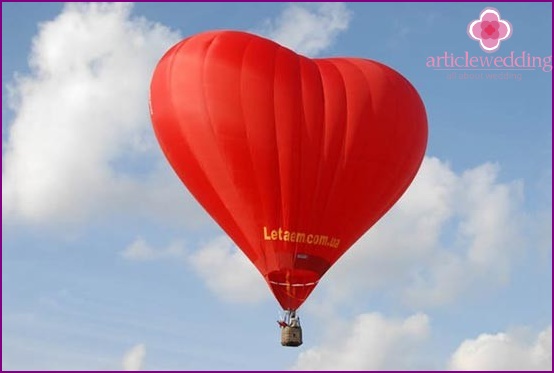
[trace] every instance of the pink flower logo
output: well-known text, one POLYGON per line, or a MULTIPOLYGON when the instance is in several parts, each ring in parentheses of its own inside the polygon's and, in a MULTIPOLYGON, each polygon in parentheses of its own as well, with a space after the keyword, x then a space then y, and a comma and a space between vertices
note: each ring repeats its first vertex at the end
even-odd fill
POLYGON ((491 53, 497 50, 500 46, 500 42, 507 39, 512 35, 513 29, 511 24, 507 21, 500 18, 500 14, 497 9, 488 7, 484 9, 480 14, 480 18, 469 23, 467 30, 468 35, 474 40, 478 40, 481 48, 487 53, 491 53))

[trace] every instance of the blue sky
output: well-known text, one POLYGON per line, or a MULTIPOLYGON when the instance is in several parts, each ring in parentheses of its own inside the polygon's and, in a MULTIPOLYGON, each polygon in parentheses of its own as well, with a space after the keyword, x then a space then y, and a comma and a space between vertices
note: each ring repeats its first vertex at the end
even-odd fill
POLYGON ((485 56, 477 42, 468 38, 466 27, 486 6, 493 6, 513 25, 513 34, 494 55, 525 52, 538 57, 551 57, 552 7, 550 3, 363 4, 215 3, 183 3, 82 5, 2 3, 2 369, 71 369, 184 370, 391 369, 551 369, 552 279, 552 72, 510 71, 521 79, 492 80, 455 78, 425 65, 427 57, 445 54, 485 56), (427 107, 430 133, 426 159, 414 183, 399 203, 332 268, 300 311, 304 329, 304 345, 296 349, 280 347, 276 322, 280 308, 255 270, 178 182, 159 150, 150 125, 147 102, 149 81, 153 68, 165 50, 184 37, 207 29, 247 30, 269 37, 311 57, 354 56, 378 60, 402 72, 418 89, 427 107))

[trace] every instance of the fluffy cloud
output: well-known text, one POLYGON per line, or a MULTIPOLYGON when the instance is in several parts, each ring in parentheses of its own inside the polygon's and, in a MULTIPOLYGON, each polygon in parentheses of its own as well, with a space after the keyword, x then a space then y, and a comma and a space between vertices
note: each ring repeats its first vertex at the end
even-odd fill
MULTIPOLYGON (((319 312, 347 300, 353 300, 361 293, 385 291, 389 294, 394 294, 403 302, 416 308, 438 306, 454 302, 471 289, 491 290, 508 282, 512 260, 518 256, 524 238, 519 223, 525 218, 522 209, 522 185, 518 181, 506 183, 497 182, 499 167, 488 163, 457 174, 446 164, 435 158, 426 158, 420 172, 409 190, 387 216, 363 237, 328 273, 316 294, 319 312)), ((221 238, 205 246, 190 258, 193 267, 206 281, 210 289, 221 296, 238 301, 260 299, 267 290, 264 285, 258 287, 259 275, 243 255, 227 240, 221 238), (260 293, 255 292, 250 288, 255 284, 260 293), (245 297, 249 292, 256 295, 245 297)))
POLYGON ((358 370, 413 369, 418 363, 419 347, 422 341, 427 339, 429 331, 429 321, 427 316, 423 314, 417 314, 404 319, 389 319, 377 313, 360 314, 352 323, 343 324, 331 328, 327 340, 320 346, 308 349, 300 354, 293 369, 298 370, 358 370))
POLYGON ((222 299, 227 301, 234 302, 254 303, 267 298, 270 292, 261 275, 243 253, 226 237, 219 237, 208 243, 194 253, 189 258, 189 263, 199 276, 201 276, 209 289, 222 299))
MULTIPOLYGON (((293 369, 302 370, 426 370, 432 367, 440 369, 436 361, 426 360, 430 356, 434 356, 428 341, 431 331, 428 315, 419 313, 404 319, 389 318, 377 313, 364 313, 351 320, 343 320, 337 317, 329 318, 325 324, 327 333, 320 344, 300 353, 293 369)), ((511 332, 494 334, 481 334, 476 338, 463 341, 451 356, 444 368, 451 370, 476 370, 483 371, 494 370, 498 371, 515 370, 552 370, 552 329, 550 325, 538 334, 532 335, 527 328, 521 328, 511 332)))
POLYGON ((508 280, 511 263, 517 255, 524 237, 519 226, 524 217, 521 207, 522 201, 522 186, 520 182, 502 183, 497 181, 499 166, 488 163, 458 174, 446 164, 435 158, 428 157, 411 187, 394 208, 353 247, 328 275, 326 296, 332 303, 364 290, 385 290, 403 296, 405 302, 417 307, 441 305, 452 301, 478 283, 504 284, 508 280))
POLYGON ((539 333, 533 341, 515 333, 481 334, 475 339, 464 341, 452 356, 449 365, 450 370, 498 370, 502 371, 513 370, 552 370, 552 329, 549 325, 545 330, 539 333))
MULTIPOLYGON (((150 126, 147 106, 149 81, 155 64, 166 49, 180 39, 179 35, 166 27, 132 15, 132 5, 124 3, 91 4, 67 4, 60 15, 53 20, 42 24, 33 42, 29 60, 30 74, 16 76, 10 87, 10 104, 15 116, 8 129, 7 141, 3 144, 2 203, 3 222, 19 222, 59 226, 63 223, 81 221, 95 215, 117 214, 148 215, 184 220, 189 224, 196 225, 205 222, 205 215, 178 181, 161 155, 150 126)), ((266 33, 302 52, 316 53, 329 46, 337 33, 348 27, 349 13, 343 3, 328 3, 316 5, 289 5, 274 22, 268 21, 266 33)))
POLYGON ((146 353, 146 349, 144 344, 138 344, 125 353, 122 362, 122 366, 123 370, 128 371, 138 371, 142 370, 146 353))
MULTIPOLYGON (((537 245, 540 251, 540 254, 546 258, 551 257, 552 253, 552 175, 552 170, 551 168, 544 171, 538 182, 538 195, 542 197, 543 205, 536 217, 536 224, 537 230, 536 234, 537 240, 537 245)), ((552 262, 551 258, 548 262, 552 262)))
POLYGON ((262 277, 255 267, 227 236, 221 236, 210 241, 192 253, 187 252, 182 242, 176 241, 163 248, 154 247, 141 237, 137 238, 123 250, 119 254, 125 259, 131 261, 172 260, 178 259, 194 271, 205 283, 209 290, 224 301, 239 303, 255 303, 267 299, 270 292, 262 277))
POLYGON ((145 261, 168 258, 170 259, 177 258, 185 258, 186 250, 185 252, 184 245, 180 242, 175 242, 170 244, 167 248, 159 249, 154 248, 147 243, 143 238, 139 237, 134 241, 121 252, 122 257, 128 260, 137 261, 145 261))
POLYGON ((16 77, 10 89, 11 107, 15 114, 3 152, 2 194, 3 216, 11 221, 16 220, 41 224, 74 221, 100 211, 141 210, 147 205, 154 210, 174 210, 178 200, 183 198, 182 188, 161 158, 150 126, 148 112, 148 90, 151 73, 157 61, 166 49, 179 39, 179 35, 165 27, 131 15, 132 6, 124 3, 100 4, 96 3, 82 4, 66 4, 60 15, 53 20, 42 24, 33 42, 29 59, 30 73, 16 77))
POLYGON ((351 13, 344 3, 330 3, 308 4, 299 5, 291 3, 287 6, 279 17, 274 20, 267 20, 265 26, 260 32, 279 43, 288 47, 303 55, 313 56, 318 54, 332 44, 340 32, 344 31, 348 28, 351 17, 351 13))

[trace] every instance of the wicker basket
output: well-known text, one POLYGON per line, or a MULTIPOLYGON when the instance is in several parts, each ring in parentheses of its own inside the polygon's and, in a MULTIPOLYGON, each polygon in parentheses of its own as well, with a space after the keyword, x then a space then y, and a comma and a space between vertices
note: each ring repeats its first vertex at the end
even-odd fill
POLYGON ((299 326, 286 326, 281 328, 281 342, 282 346, 289 346, 296 347, 302 345, 302 328, 299 326))

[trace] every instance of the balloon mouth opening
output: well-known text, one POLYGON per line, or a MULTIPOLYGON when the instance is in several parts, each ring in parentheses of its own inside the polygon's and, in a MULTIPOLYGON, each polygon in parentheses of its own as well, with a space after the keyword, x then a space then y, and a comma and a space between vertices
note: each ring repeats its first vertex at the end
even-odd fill
POLYGON ((296 310, 300 307, 316 286, 322 274, 310 270, 290 269, 270 272, 265 276, 266 280, 273 293, 283 309, 288 310, 296 310))

